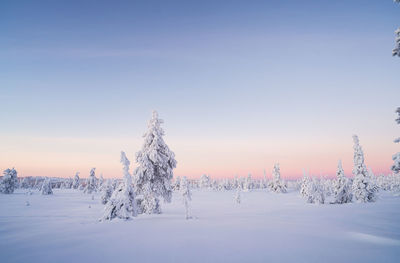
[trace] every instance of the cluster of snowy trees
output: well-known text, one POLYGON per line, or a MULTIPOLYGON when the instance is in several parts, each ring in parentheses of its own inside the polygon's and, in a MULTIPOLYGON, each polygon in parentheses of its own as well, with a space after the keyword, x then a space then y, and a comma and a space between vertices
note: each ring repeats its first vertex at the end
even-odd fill
MULTIPOLYGON (((124 152, 121 152, 121 161, 123 168, 124 181, 113 192, 106 204, 104 216, 101 220, 110 220, 114 218, 129 219, 143 213, 150 214, 157 214, 161 213, 161 209, 160 198, 165 202, 171 202, 173 188, 172 184, 173 170, 176 166, 175 156, 163 140, 164 132, 160 125, 164 122, 158 116, 157 112, 153 111, 152 117, 148 124, 148 129, 144 136, 144 143, 140 151, 136 153, 136 159, 137 167, 134 169, 132 177, 129 171, 129 167, 130 163, 124 152)), ((189 218, 188 209, 188 203, 191 197, 189 187, 185 177, 179 184, 178 189, 182 189, 182 191, 186 191, 184 195, 186 213, 186 217, 189 218)), ((109 194, 107 187, 105 187, 102 196, 102 203, 109 194)))
POLYGON ((301 195, 310 203, 324 203, 326 195, 327 196, 333 195, 333 203, 342 204, 354 201, 361 202, 372 202, 376 201, 376 196, 378 189, 377 180, 371 170, 368 171, 364 162, 364 154, 361 146, 360 146, 358 137, 354 134, 353 138, 354 144, 354 164, 353 173, 354 177, 352 180, 346 177, 343 170, 341 161, 339 161, 335 180, 326 180, 314 178, 309 178, 306 174, 303 178, 300 191, 301 195))

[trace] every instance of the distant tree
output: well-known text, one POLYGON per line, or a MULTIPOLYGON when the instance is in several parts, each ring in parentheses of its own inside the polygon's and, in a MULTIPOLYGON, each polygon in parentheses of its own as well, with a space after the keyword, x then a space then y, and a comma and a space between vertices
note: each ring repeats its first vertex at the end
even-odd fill
POLYGON ((113 193, 106 205, 103 216, 100 220, 102 221, 107 220, 111 220, 115 218, 118 218, 127 220, 137 216, 138 212, 137 203, 135 197, 135 193, 133 188, 131 176, 129 172, 129 167, 130 163, 126 156, 124 152, 121 152, 121 162, 123 166, 124 181, 117 188, 113 193))
POLYGON ((185 215, 186 219, 190 219, 191 218, 190 211, 190 201, 192 200, 191 193, 188 181, 185 175, 182 179, 181 184, 181 191, 183 202, 185 209, 185 215))
POLYGON ((18 186, 17 171, 13 168, 11 169, 7 169, 3 171, 3 178, 1 179, 0 186, 0 192, 6 194, 12 194, 17 187, 18 186))
POLYGON ((114 190, 112 186, 110 181, 108 180, 105 182, 104 182, 101 188, 101 202, 102 204, 106 204, 109 200, 111 197, 114 190))
POLYGON ((334 180, 333 185, 334 203, 341 204, 351 202, 352 198, 352 192, 350 183, 349 179, 345 176, 341 161, 339 161, 336 176, 338 177, 334 180))
POLYGON ((373 183, 364 163, 364 154, 362 148, 359 143, 359 140, 356 134, 353 136, 354 146, 354 166, 353 170, 354 178, 352 186, 353 196, 357 202, 372 202, 376 201, 376 187, 373 183))
POLYGON ((26 189, 30 188, 30 184, 29 186, 30 181, 28 177, 24 177, 21 182, 20 186, 22 189, 26 189))
POLYGON ((86 187, 84 189, 84 193, 91 194, 94 192, 96 192, 97 182, 95 175, 95 168, 92 168, 90 172, 90 175, 87 181, 86 187))
POLYGON ((252 190, 253 188, 253 184, 252 175, 249 173, 244 183, 244 191, 246 191, 247 192, 252 190))
POLYGON ((43 195, 51 195, 53 194, 51 182, 50 178, 46 177, 43 182, 41 189, 42 196, 43 195))
POLYGON ((211 184, 210 179, 210 177, 205 174, 204 174, 200 177, 200 181, 199 183, 201 188, 209 188, 211 184))
POLYGON ((287 191, 287 187, 285 181, 281 179, 280 173, 280 169, 279 164, 275 164, 273 170, 272 175, 272 179, 269 183, 269 186, 272 191, 279 193, 286 193, 287 191))
POLYGON ((239 204, 241 203, 241 188, 239 185, 236 189, 235 198, 236 203, 239 204))
POLYGON ((73 180, 72 187, 74 189, 78 189, 80 184, 79 172, 76 172, 76 173, 73 180))
POLYGON ((165 202, 171 202, 172 192, 171 181, 173 177, 173 170, 176 166, 176 162, 174 153, 169 148, 163 140, 164 132, 161 126, 163 120, 159 119, 156 111, 153 111, 152 118, 148 124, 148 129, 144 136, 144 143, 141 150, 136 153, 136 161, 138 165, 134 172, 134 183, 137 189, 137 193, 143 196, 143 200, 141 203, 141 207, 144 212, 149 214, 156 213, 161 213, 161 208, 159 202, 159 197, 163 198, 165 202))
POLYGON ((177 176, 173 185, 173 189, 175 190, 179 190, 180 188, 181 182, 181 178, 178 176, 177 176))

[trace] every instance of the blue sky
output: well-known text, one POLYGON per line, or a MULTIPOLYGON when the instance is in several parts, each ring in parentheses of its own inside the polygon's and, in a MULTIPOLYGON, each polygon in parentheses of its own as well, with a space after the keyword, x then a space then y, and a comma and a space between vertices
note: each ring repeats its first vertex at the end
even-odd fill
MULTIPOLYGON (((27 174, 34 173, 27 159, 41 156, 45 159, 57 152, 64 152, 59 157, 65 160, 78 153, 87 152, 87 168, 83 163, 81 169, 87 169, 104 159, 92 157, 97 155, 118 156, 117 147, 124 148, 131 157, 140 145, 139 141, 154 108, 165 119, 166 139, 178 156, 178 174, 193 176, 209 172, 219 177, 247 171, 256 173, 278 161, 282 163, 281 168, 285 174, 285 165, 297 168, 286 174, 293 175, 301 165, 292 163, 295 153, 304 155, 304 167, 313 171, 315 157, 326 153, 333 167, 318 164, 317 173, 335 173, 336 157, 344 158, 344 166, 351 167, 351 135, 356 132, 370 151, 370 164, 376 170, 387 171, 396 147, 392 142, 399 130, 394 121, 394 110, 398 105, 400 59, 390 56, 394 43, 394 31, 400 24, 400 6, 390 1, 337 1, 114 1, 1 1, 0 6, 0 118, 2 125, 0 137, 6 146, 0 152, 0 168, 17 165, 27 174), (61 138, 67 138, 77 147, 70 149, 59 143, 61 138), (38 138, 48 140, 49 147, 44 149, 38 138), (288 145, 282 148, 293 154, 285 154, 278 144, 288 145), (126 144, 117 142, 117 138, 126 138, 126 144), (98 145, 109 140, 109 148, 98 145), (215 148, 228 148, 224 151, 215 153, 215 148), (242 165, 236 167, 237 160, 243 160, 242 165), (243 155, 230 156, 236 151, 243 155), (27 143, 15 144, 21 140, 27 143), (322 147, 329 140, 329 145, 322 147)), ((74 166, 60 163, 65 174, 72 173, 74 166)), ((103 169, 111 175, 119 164, 110 164, 103 169)), ((40 168, 46 171, 46 164, 44 160, 40 168)))

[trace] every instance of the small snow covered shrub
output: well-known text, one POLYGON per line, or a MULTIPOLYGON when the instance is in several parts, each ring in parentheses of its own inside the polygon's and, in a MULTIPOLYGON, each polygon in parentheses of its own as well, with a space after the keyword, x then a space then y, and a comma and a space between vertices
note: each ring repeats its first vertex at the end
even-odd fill
POLYGON ((0 192, 6 194, 12 194, 17 187, 18 183, 17 175, 17 171, 13 168, 11 169, 7 169, 3 171, 3 178, 1 179, 0 186, 0 192))
POLYGON ((280 171, 279 164, 275 164, 273 170, 272 175, 272 179, 269 183, 268 185, 271 190, 278 193, 286 193, 287 191, 287 187, 285 182, 280 176, 280 171))
POLYGON ((185 209, 185 213, 186 219, 190 219, 191 218, 190 213, 190 206, 189 202, 191 201, 191 193, 188 181, 187 180, 186 176, 182 178, 181 185, 181 191, 183 202, 185 209))
POLYGON ((95 174, 95 168, 92 168, 90 172, 90 175, 87 181, 86 187, 84 189, 84 193, 91 194, 97 190, 97 184, 95 174))
POLYGON ((53 194, 52 188, 51 181, 50 179, 46 177, 44 181, 43 182, 41 189, 42 196, 43 195, 49 195, 53 194))
POLYGON ((160 125, 164 122, 158 118, 157 112, 153 111, 152 119, 148 122, 148 129, 144 136, 144 143, 141 150, 136 153, 136 161, 138 165, 134 172, 134 182, 138 196, 141 195, 142 199, 140 210, 147 214, 161 213, 161 208, 159 202, 159 197, 163 198, 165 202, 171 202, 172 190, 171 181, 173 177, 173 170, 176 166, 176 162, 174 153, 169 148, 163 140, 164 132, 160 125))
POLYGON ((377 188, 374 182, 373 178, 369 172, 368 172, 364 163, 364 156, 362 148, 359 144, 359 138, 355 135, 353 136, 354 144, 354 166, 353 170, 354 178, 352 186, 353 196, 357 202, 372 202, 376 201, 376 196, 377 188))
POLYGON ((124 152, 121 152, 121 163, 123 164, 124 182, 118 186, 116 190, 113 193, 110 199, 107 203, 105 208, 103 217, 102 217, 101 221, 107 220, 111 220, 115 218, 126 219, 124 220, 130 219, 137 216, 138 214, 137 204, 135 199, 135 195, 132 183, 131 176, 129 173, 129 167, 130 163, 126 156, 124 152))
POLYGON ((352 198, 352 194, 351 185, 349 180, 345 175, 343 170, 341 161, 339 161, 338 166, 337 174, 337 178, 334 180, 333 185, 334 203, 340 204, 347 203, 351 202, 352 198))

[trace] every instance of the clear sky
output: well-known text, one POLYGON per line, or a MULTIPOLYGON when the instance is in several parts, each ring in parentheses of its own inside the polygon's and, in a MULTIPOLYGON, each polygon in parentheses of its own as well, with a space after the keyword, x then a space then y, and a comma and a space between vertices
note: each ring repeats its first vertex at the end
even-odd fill
POLYGON ((390 56, 394 45, 394 30, 400 26, 400 5, 388 0, 281 1, 70 1, 0 1, 0 170, 15 166, 21 176, 73 176, 78 169, 85 178, 93 166, 106 177, 120 177, 123 169, 119 163, 120 151, 124 149, 133 164, 134 153, 140 149, 144 132, 152 110, 156 109, 165 122, 166 142, 175 153, 178 164, 175 175, 197 177, 204 173, 217 177, 245 176, 249 173, 259 177, 265 168, 269 177, 275 161, 280 163, 282 175, 287 178, 301 176, 303 168, 316 175, 335 173, 338 159, 342 159, 346 175, 350 175, 352 166, 352 135, 357 133, 364 150, 367 164, 375 173, 390 172, 391 156, 400 149, 392 140, 400 135, 400 127, 395 124, 395 110, 399 105, 400 78, 400 59, 390 56))

